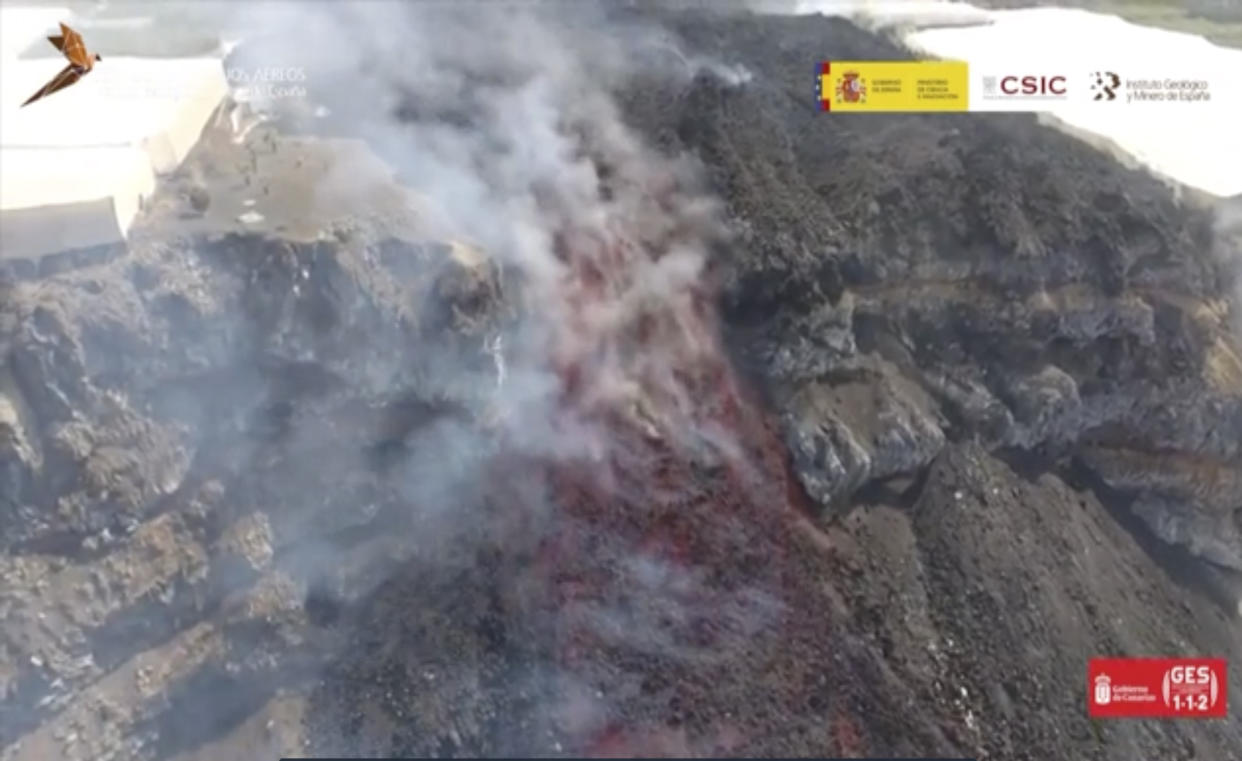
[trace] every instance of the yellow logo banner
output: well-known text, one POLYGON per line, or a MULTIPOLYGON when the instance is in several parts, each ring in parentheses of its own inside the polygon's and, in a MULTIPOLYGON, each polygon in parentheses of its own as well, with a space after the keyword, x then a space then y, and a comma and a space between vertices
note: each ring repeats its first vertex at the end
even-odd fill
POLYGON ((817 96, 822 110, 833 112, 892 112, 965 111, 969 109, 969 76, 967 63, 955 61, 825 61, 820 64, 817 80, 817 96))

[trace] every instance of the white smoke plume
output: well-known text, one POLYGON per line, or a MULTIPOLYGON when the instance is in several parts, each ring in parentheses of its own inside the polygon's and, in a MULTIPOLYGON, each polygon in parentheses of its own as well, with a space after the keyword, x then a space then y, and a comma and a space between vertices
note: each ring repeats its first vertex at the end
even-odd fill
MULTIPOLYGON (((440 348, 371 317, 357 317, 361 339, 331 357, 318 356, 314 326, 302 326, 281 281, 246 292, 278 312, 281 323, 269 345, 266 324, 220 347, 212 389, 167 401, 193 428, 211 432, 201 446, 221 461, 235 509, 271 514, 275 565, 331 600, 362 603, 412 556, 420 569, 474 570, 476 545, 519 554, 546 516, 522 514, 553 504, 539 475, 513 478, 495 510, 488 477, 510 461, 489 456, 498 439, 509 452, 583 471, 601 510, 644 509, 642 497, 609 505, 607 496, 638 483, 646 473, 612 473, 608 467, 641 435, 696 458, 733 459, 742 448, 703 403, 722 364, 704 271, 711 249, 726 237, 716 202, 702 189, 694 160, 657 153, 626 125, 612 92, 653 76, 691 86, 696 76, 744 87, 747 71, 682 50, 672 35, 633 12, 594 4, 411 3, 370 1, 355 3, 192 3, 196 24, 219 26, 224 39, 237 41, 227 67, 250 72, 303 70, 305 97, 250 103, 277 124, 363 139, 423 201, 412 210, 427 241, 461 241, 485 253, 503 272, 504 298, 520 316, 479 339, 479 359, 495 371, 486 378, 440 348), (496 431, 482 432, 478 416, 447 414, 400 433, 404 447, 382 470, 363 462, 369 423, 352 420, 354 408, 424 392, 404 371, 428 364, 432 391, 460 385, 495 409, 496 431), (333 393, 287 399, 249 364, 255 349, 297 361, 291 375, 329 365, 333 393), (240 419, 272 403, 285 421, 273 439, 249 444, 241 422, 222 424, 204 396, 240 419), (372 537, 401 532, 391 557, 370 550, 372 537), (434 360, 404 361, 421 352, 434 360)), ((715 613, 729 622, 724 635, 740 642, 779 605, 753 590, 708 588, 716 581, 624 536, 601 551, 573 559, 586 568, 619 568, 614 587, 557 616, 607 642, 622 638, 637 651, 665 650, 680 658, 675 638, 693 619, 715 613), (632 610, 619 602, 618 588, 632 589, 644 604, 632 610)), ((364 198, 390 178, 345 160, 313 188, 323 209, 335 198, 364 198)), ((358 267, 289 280, 286 286, 356 293, 358 267)), ((538 587, 530 597, 543 593, 548 579, 520 570, 505 583, 538 587)), ((527 596, 506 589, 506 612, 522 617, 527 596)), ((246 315, 221 318, 238 335, 253 328, 246 315)), ((622 524, 579 517, 584 534, 622 524)), ((628 460, 640 472, 654 457, 642 451, 628 460)), ((366 300, 341 296, 343 310, 366 300)), ((220 277, 221 292, 236 290, 228 277, 220 277)), ((558 678, 591 680, 591 675, 554 674, 558 678)))
MULTIPOLYGON (((611 93, 638 75, 690 83, 700 74, 742 86, 750 74, 726 61, 705 60, 681 50, 669 34, 631 14, 593 4, 431 4, 379 1, 354 3, 191 3, 197 24, 219 25, 225 39, 240 41, 228 66, 254 71, 303 70, 306 98, 251 105, 323 131, 363 138, 425 202, 416 209, 427 240, 463 240, 489 255, 505 273, 506 300, 519 300, 520 319, 480 343, 496 372, 483 384, 508 447, 540 461, 591 462, 598 495, 625 488, 625 478, 608 479, 617 419, 670 445, 727 458, 740 448, 725 425, 703 418, 701 365, 720 365, 704 272, 709 251, 725 235, 716 205, 700 188, 692 159, 658 154, 626 126, 611 93)), ((230 508, 272 516, 273 565, 311 586, 335 587, 327 597, 362 600, 413 554, 420 566, 470 567, 476 555, 458 539, 496 531, 506 552, 522 542, 524 515, 484 516, 489 469, 486 435, 450 415, 421 426, 392 470, 372 479, 354 445, 364 436, 333 430, 347 413, 321 420, 269 387, 268 376, 249 366, 253 344, 265 351, 266 327, 257 326, 252 337, 220 341, 210 390, 180 390, 162 403, 203 433, 204 461, 221 460, 230 508), (222 414, 242 418, 274 401, 289 422, 278 444, 248 443, 242 423, 216 420, 222 414), (409 533, 390 559, 363 543, 395 526, 409 533)), ((779 604, 752 590, 713 591, 705 574, 662 561, 622 539, 581 564, 604 563, 622 570, 615 583, 635 591, 644 604, 628 612, 614 594, 586 600, 566 619, 608 642, 621 637, 638 651, 677 649, 664 618, 681 630, 696 617, 716 613, 731 623, 725 634, 742 642, 779 604)), ((377 388, 400 396, 408 387, 381 388, 386 372, 407 366, 400 355, 437 351, 393 330, 345 352, 356 363, 337 362, 328 374, 369 403, 377 388), (374 353, 395 357, 372 374, 374 353)), ((281 316, 279 355, 297 360, 298 370, 316 370, 315 340, 304 339, 291 300, 255 289, 281 316)), ((325 206, 340 196, 367 198, 370 184, 389 180, 345 163, 313 188, 325 206)), ((503 495, 518 507, 546 504, 545 484, 533 477, 503 495)), ((478 380, 447 357, 430 387, 478 380)), ((244 315, 221 320, 237 335, 252 328, 244 315)), ((213 721, 186 713, 176 721, 188 725, 213 721)), ((232 280, 219 277, 220 291, 230 291, 232 280)), ((231 691, 210 703, 227 706, 231 691)))
MULTIPOLYGON (((666 32, 640 21, 620 22, 595 4, 519 5, 370 3, 261 5, 237 9, 240 25, 249 30, 297 30, 291 34, 262 34, 245 66, 306 66, 311 113, 321 105, 393 163, 402 181, 427 200, 423 221, 428 237, 469 242, 497 261, 506 275, 506 299, 519 299, 520 321, 486 343, 498 371, 490 391, 508 446, 545 461, 586 462, 601 495, 625 488, 625 474, 613 474, 616 418, 697 457, 733 460, 740 448, 725 427, 705 418, 692 378, 703 366, 721 363, 703 271, 711 248, 727 238, 716 203, 702 190, 694 160, 655 153, 625 124, 611 93, 637 74, 690 82, 702 73, 734 86, 749 80, 745 69, 683 53, 666 32)), ((676 657, 705 657, 680 652, 668 627, 711 609, 728 620, 739 638, 773 616, 778 604, 753 590, 710 591, 694 569, 663 566, 626 545, 604 546, 597 561, 620 571, 616 583, 644 601, 640 616, 617 604, 615 594, 564 609, 565 620, 607 642, 621 638, 638 651, 659 650, 676 657), (639 575, 635 569, 661 568, 658 580, 639 575)), ((472 483, 486 478, 478 457, 468 454, 455 472, 427 453, 472 450, 478 439, 449 425, 429 429, 411 443, 412 459, 404 466, 411 492, 452 512, 471 502, 472 483)), ((546 501, 534 484, 525 508, 546 501)), ((510 549, 523 541, 506 535, 499 543, 510 549)), ((608 708, 600 707, 591 722, 602 721, 608 708)))
POLYGON ((499 260, 505 272, 520 274, 526 319, 520 334, 507 338, 498 357, 506 370, 498 401, 523 443, 566 453, 599 452, 603 445, 579 416, 556 415, 546 403, 567 384, 575 385, 576 411, 621 406, 639 410, 667 433, 687 430, 690 402, 671 370, 716 349, 693 312, 707 246, 722 235, 714 204, 696 191, 692 162, 656 155, 623 125, 609 92, 629 76, 659 66, 663 75, 688 79, 704 69, 735 85, 749 75, 724 63, 687 57, 661 31, 640 23, 606 23, 596 5, 422 4, 371 2, 352 4, 258 4, 233 8, 232 26, 254 37, 243 64, 252 68, 304 66, 310 95, 369 141, 429 203, 423 221, 431 237, 469 241, 499 260))

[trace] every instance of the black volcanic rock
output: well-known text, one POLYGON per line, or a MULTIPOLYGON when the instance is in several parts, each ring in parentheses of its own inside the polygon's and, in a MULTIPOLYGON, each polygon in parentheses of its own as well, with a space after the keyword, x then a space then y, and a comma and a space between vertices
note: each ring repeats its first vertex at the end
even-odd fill
MULTIPOLYGON (((209 129, 190 161, 207 182, 212 204, 188 218, 177 186, 151 200, 126 254, 55 274, 0 280, 0 754, 5 761, 116 759, 196 761, 258 755, 960 755, 991 759, 1242 759, 1242 721, 1091 723, 1082 702, 1086 659, 1098 655, 1216 655, 1240 662, 1242 380, 1229 254, 1207 211, 1178 201, 1167 186, 1025 116, 823 115, 814 107, 812 73, 819 58, 903 58, 895 44, 840 20, 661 10, 639 5, 610 13, 665 26, 680 62, 716 62, 684 77, 645 67, 616 94, 625 120, 651 147, 697 157, 734 233, 707 264, 719 309, 703 296, 672 325, 697 337, 700 350, 669 358, 691 425, 660 420, 658 401, 611 386, 591 423, 609 438, 609 468, 575 450, 560 459, 513 446, 486 400, 505 372, 500 334, 523 307, 514 280, 484 250, 416 233, 402 189, 386 177, 363 177, 327 204, 303 172, 314 166, 376 171, 359 142, 268 136, 258 166, 271 189, 261 228, 238 229, 245 149, 209 129)), ((570 399, 580 367, 541 381, 570 399)), ((667 331, 656 303, 635 333, 667 331)))
POLYGON ((872 480, 915 471, 932 460, 945 441, 983 440, 989 447, 1041 451, 1052 462, 1077 458, 1091 467, 1101 446, 1110 454, 1096 469, 1105 481, 1145 506, 1138 512, 1163 539, 1193 549, 1211 545, 1210 560, 1242 570, 1237 481, 1242 462, 1242 354, 1230 322, 1236 278, 1207 208, 1178 202, 1165 184, 1140 171, 1123 169, 1101 152, 1022 115, 826 115, 816 111, 805 71, 814 59, 909 57, 844 22, 811 17, 726 19, 696 15, 671 21, 687 41, 758 73, 754 80, 737 88, 703 78, 685 92, 635 93, 631 118, 654 135, 677 123, 679 139, 669 150, 690 150, 701 156, 742 235, 724 266, 726 315, 740 361, 754 366, 788 419, 789 441, 808 489, 829 511, 849 509, 849 496, 872 480), (1119 470, 1142 471, 1159 461, 1159 478, 1122 477, 1119 470), (678 106, 656 114, 646 103, 663 99, 678 106))

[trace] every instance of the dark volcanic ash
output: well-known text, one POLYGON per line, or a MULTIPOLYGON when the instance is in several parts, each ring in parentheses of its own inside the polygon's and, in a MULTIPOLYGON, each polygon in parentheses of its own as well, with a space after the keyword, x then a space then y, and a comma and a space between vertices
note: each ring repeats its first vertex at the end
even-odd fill
MULTIPOLYGON (((711 284, 705 269, 711 250, 729 243, 716 203, 701 190, 695 164, 650 150, 622 123, 609 91, 638 74, 688 83, 700 70, 734 87, 749 75, 722 62, 686 58, 658 30, 636 22, 605 27, 598 7, 577 6, 555 21, 529 9, 458 12, 441 6, 369 4, 296 7, 296 22, 275 5, 246 12, 249 28, 300 28, 297 50, 258 38, 247 49, 263 61, 303 60, 306 48, 319 53, 307 66, 311 93, 396 165, 401 177, 427 199, 425 223, 435 237, 470 241, 498 264, 516 315, 493 339, 497 373, 485 403, 492 433, 458 440, 421 436, 417 447, 472 446, 496 453, 445 486, 428 467, 403 481, 412 493, 432 495, 463 522, 484 522, 505 568, 502 595, 509 626, 531 639, 539 663, 521 689, 543 692, 535 724, 548 726, 557 747, 592 752, 718 752, 773 740, 757 728, 778 715, 824 711, 828 698, 808 703, 807 691, 824 693, 826 631, 817 612, 791 622, 794 598, 808 594, 808 580, 787 563, 792 531, 813 531, 788 504, 790 486, 773 432, 742 396, 719 345, 711 284), (757 682, 767 706, 757 719, 741 717, 757 682), (483 484, 483 508, 471 509, 478 495, 466 482, 483 484)), ((499 747, 549 751, 530 737, 510 737, 499 747)), ((811 723, 809 730, 831 746, 830 728, 811 723)))

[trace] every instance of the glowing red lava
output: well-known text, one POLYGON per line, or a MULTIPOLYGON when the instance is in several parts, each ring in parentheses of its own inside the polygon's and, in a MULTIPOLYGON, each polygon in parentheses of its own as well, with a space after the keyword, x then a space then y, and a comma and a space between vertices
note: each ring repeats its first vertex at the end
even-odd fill
MULTIPOLYGON (((528 476, 537 469, 556 514, 545 524, 525 574, 536 599, 523 599, 527 615, 546 617, 560 668, 598 692, 598 699, 576 699, 569 751, 596 756, 678 756, 736 752, 763 738, 767 721, 790 712, 810 713, 812 744, 828 753, 834 744, 826 710, 810 697, 829 669, 830 623, 822 593, 826 540, 810 522, 777 429, 742 391, 719 340, 711 296, 698 280, 689 280, 645 301, 633 292, 655 264, 638 246, 575 232, 559 237, 558 254, 566 266, 563 306, 569 317, 551 355, 560 382, 562 414, 601 432, 604 458, 565 458, 517 467, 528 476)), ((503 498, 512 502, 514 491, 497 484, 503 498)), ((842 744, 861 747, 862 739, 850 737, 842 744)))

